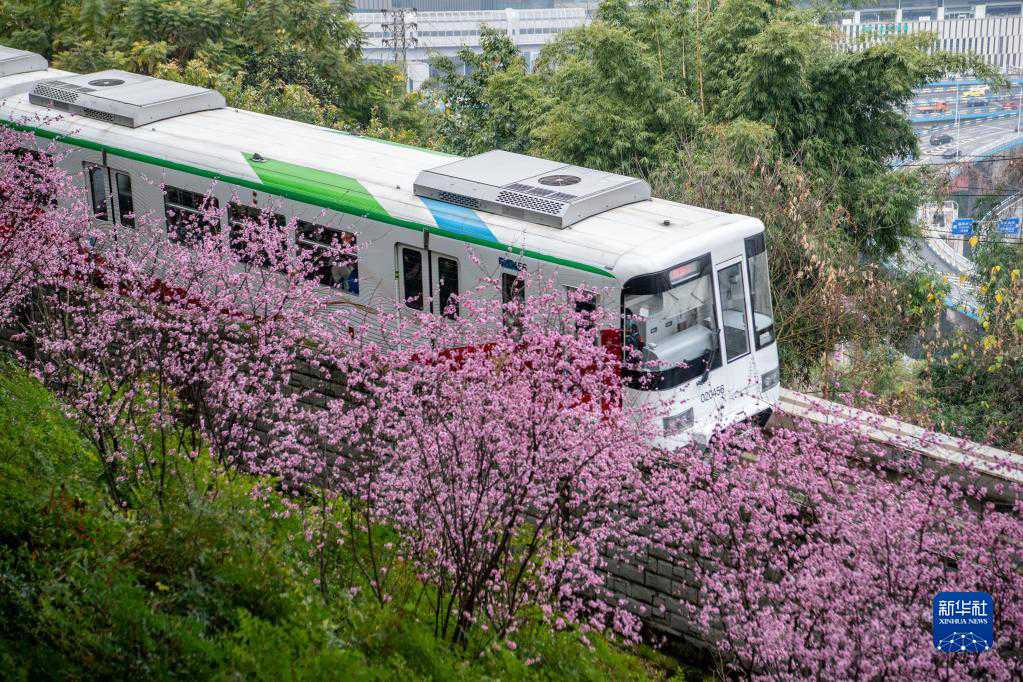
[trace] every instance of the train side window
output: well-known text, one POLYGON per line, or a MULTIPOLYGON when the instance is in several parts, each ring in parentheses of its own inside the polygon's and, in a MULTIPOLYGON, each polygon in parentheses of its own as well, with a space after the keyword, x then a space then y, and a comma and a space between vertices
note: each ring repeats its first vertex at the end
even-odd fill
POLYGON ((437 312, 451 319, 457 318, 459 312, 457 298, 459 291, 459 268, 458 261, 452 258, 438 255, 437 260, 439 307, 437 312))
POLYGON ((749 353, 749 347, 748 324, 746 312, 746 299, 740 262, 718 269, 718 283, 727 361, 731 362, 749 353))
MULTIPOLYGON (((246 221, 261 227, 261 220, 270 220, 272 225, 276 226, 280 234, 280 243, 282 252, 286 250, 287 243, 283 230, 287 220, 282 214, 271 214, 267 209, 230 202, 228 208, 229 242, 230 247, 239 257, 239 261, 248 263, 253 260, 252 254, 246 252, 243 240, 246 221)), ((261 250, 261 256, 255 259, 264 267, 268 267, 270 259, 265 250, 261 250)))
POLYGON ((131 228, 135 227, 135 222, 131 179, 129 175, 119 172, 115 172, 115 180, 120 223, 125 226, 131 228))
POLYGON ((525 281, 519 274, 502 273, 501 288, 502 302, 505 306, 512 303, 518 304, 518 310, 513 310, 506 307, 503 313, 505 327, 521 329, 522 323, 522 308, 525 302, 525 281))
POLYGON ((93 216, 97 220, 109 221, 109 210, 107 204, 106 168, 93 166, 88 168, 88 173, 93 216))
POLYGON ((572 287, 566 287, 568 293, 569 299, 573 306, 574 312, 580 316, 576 323, 576 329, 579 331, 587 331, 593 328, 593 322, 599 303, 599 295, 591 291, 584 289, 572 287))
POLYGON ((418 310, 424 310, 423 261, 423 254, 419 250, 402 247, 400 263, 402 275, 403 300, 406 306, 418 310))
POLYGON ((219 212, 219 200, 215 197, 207 197, 200 193, 169 186, 165 187, 165 212, 170 240, 177 243, 187 244, 198 240, 207 232, 215 234, 220 230, 219 212), (205 218, 206 210, 216 213, 215 217, 205 218))
POLYGON ((525 294, 524 281, 518 274, 502 273, 502 303, 506 304, 514 302, 522 304, 525 300, 525 294))
POLYGON ((345 253, 339 258, 328 253, 328 248, 337 246, 354 249, 356 245, 356 235, 352 233, 298 220, 296 228, 296 242, 304 259, 313 265, 307 277, 323 285, 341 290, 354 295, 359 295, 359 267, 357 253, 345 253))

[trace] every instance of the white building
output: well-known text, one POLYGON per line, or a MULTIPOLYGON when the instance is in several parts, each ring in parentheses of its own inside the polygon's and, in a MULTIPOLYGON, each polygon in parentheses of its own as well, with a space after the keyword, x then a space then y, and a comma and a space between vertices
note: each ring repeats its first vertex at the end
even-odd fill
MULTIPOLYGON (((381 12, 363 10, 352 15, 365 34, 364 57, 367 61, 387 62, 406 60, 410 88, 417 90, 430 75, 429 60, 434 54, 454 57, 463 46, 479 49, 480 27, 485 25, 504 31, 518 47, 530 66, 542 47, 561 32, 590 22, 596 10, 596 0, 590 4, 534 9, 509 8, 497 10, 422 11, 393 9, 381 12), (401 33, 405 38, 402 50, 401 33)), ((930 32, 936 35, 935 48, 956 52, 976 52, 992 65, 1006 72, 1023 71, 1023 4, 1016 2, 993 4, 973 4, 966 2, 963 7, 944 6, 944 0, 896 0, 897 6, 843 11, 832 16, 850 49, 861 49, 895 34, 930 32)), ((379 3, 394 7, 411 0, 363 0, 364 5, 379 3)), ((532 0, 504 0, 528 5, 532 0)), ((563 5, 571 0, 557 0, 557 4, 563 5)))
POLYGON ((987 5, 973 5, 968 15, 964 9, 951 12, 940 6, 922 10, 918 8, 911 12, 901 8, 886 10, 852 10, 844 13, 838 26, 851 49, 862 49, 894 35, 926 32, 936 34, 935 48, 955 52, 975 52, 993 66, 1007 72, 1014 72, 1023 69, 1023 17, 1019 13, 987 15, 987 5))
MULTIPOLYGON (((417 90, 430 75, 429 60, 434 54, 454 57, 464 45, 479 50, 481 26, 486 25, 506 33, 525 56, 528 66, 532 64, 542 46, 564 31, 590 22, 595 11, 595 5, 546 9, 508 9, 493 11, 470 11, 404 12, 405 38, 404 52, 410 88, 417 90)), ((364 58, 368 61, 390 62, 401 60, 400 32, 401 26, 394 13, 361 12, 352 16, 363 29, 366 41, 363 48, 364 58)))

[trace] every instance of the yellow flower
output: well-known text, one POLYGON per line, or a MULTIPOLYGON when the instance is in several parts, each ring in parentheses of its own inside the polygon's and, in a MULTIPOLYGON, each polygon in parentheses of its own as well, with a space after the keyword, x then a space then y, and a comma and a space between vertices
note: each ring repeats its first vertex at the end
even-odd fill
POLYGON ((978 236, 974 236, 970 238, 969 243, 971 247, 976 247, 979 242, 978 236))
POLYGON ((1020 277, 1021 273, 1020 269, 1015 269, 1011 271, 1010 276, 1011 281, 1014 282, 1020 277))
POLYGON ((1003 297, 1002 293, 999 292, 995 294, 995 299, 997 303, 1002 303, 1004 297, 1003 297))

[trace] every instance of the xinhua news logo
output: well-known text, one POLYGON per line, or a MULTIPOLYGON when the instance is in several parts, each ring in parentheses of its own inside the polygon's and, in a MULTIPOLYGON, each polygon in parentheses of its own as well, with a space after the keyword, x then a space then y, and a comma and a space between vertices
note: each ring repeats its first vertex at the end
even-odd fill
POLYGON ((992 647, 994 642, 994 603, 991 595, 985 592, 940 592, 933 598, 933 642, 936 649, 943 652, 954 653, 970 652, 975 653, 986 651, 992 647))

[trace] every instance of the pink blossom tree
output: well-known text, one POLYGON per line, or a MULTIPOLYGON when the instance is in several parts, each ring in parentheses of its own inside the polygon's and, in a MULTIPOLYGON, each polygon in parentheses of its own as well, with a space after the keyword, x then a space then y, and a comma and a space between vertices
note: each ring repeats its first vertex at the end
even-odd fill
MULTIPOLYGON (((637 519, 623 511, 638 500, 644 486, 644 469, 653 466, 655 453, 649 446, 649 411, 622 405, 617 358, 599 345, 599 328, 617 325, 617 317, 602 309, 576 305, 597 292, 569 292, 540 276, 522 277, 529 294, 523 300, 500 303, 495 282, 487 281, 449 302, 448 317, 419 313, 384 316, 378 322, 379 341, 357 344, 358 353, 339 351, 331 357, 344 359, 345 396, 329 403, 321 421, 322 437, 363 456, 339 460, 330 484, 361 511, 361 529, 387 524, 398 536, 388 551, 413 567, 419 579, 431 587, 436 634, 465 645, 471 629, 487 633, 485 641, 507 638, 518 626, 527 608, 539 608, 550 622, 602 629, 609 626, 632 637, 638 633, 638 619, 619 608, 600 571, 610 556, 639 552, 646 542, 637 519)), ((370 587, 386 602, 387 561, 365 570, 370 587)))
POLYGON ((8 324, 31 291, 37 287, 51 284, 55 279, 81 266, 83 259, 83 243, 88 235, 89 223, 81 205, 57 205, 56 197, 81 196, 73 188, 72 180, 52 162, 58 154, 53 147, 37 147, 34 136, 0 126, 0 325, 8 324))
MULTIPOLYGON (((311 278, 316 265, 285 238, 288 229, 265 211, 253 219, 233 222, 231 231, 216 229, 223 217, 211 200, 203 211, 174 220, 177 231, 168 236, 164 215, 135 215, 133 227, 93 231, 87 268, 64 272, 59 284, 39 291, 21 334, 39 351, 38 372, 59 394, 103 459, 108 487, 117 505, 128 506, 162 498, 168 476, 186 476, 201 455, 229 476, 238 469, 263 474, 281 474, 282 452, 308 460, 315 446, 306 433, 302 403, 309 390, 294 386, 293 371, 298 365, 317 364, 316 339, 334 335, 337 321, 311 278)), ((71 186, 72 218, 89 223, 83 202, 73 200, 80 191, 71 186)))
POLYGON ((986 496, 994 491, 968 484, 980 474, 968 467, 947 472, 929 468, 917 457, 896 458, 866 441, 856 423, 825 427, 809 424, 766 432, 735 429, 723 431, 706 452, 679 452, 675 468, 662 468, 666 535, 677 533, 671 546, 687 548, 697 557, 686 562, 700 586, 698 601, 690 611, 695 624, 715 637, 726 667, 743 676, 768 679, 965 678, 1018 679, 1021 672, 1020 647, 1023 642, 1023 526, 1018 488, 1007 485, 996 492, 1015 502, 998 509, 986 496), (931 600, 939 591, 989 591, 996 601, 995 648, 982 654, 952 655, 935 651, 931 641, 931 600))

